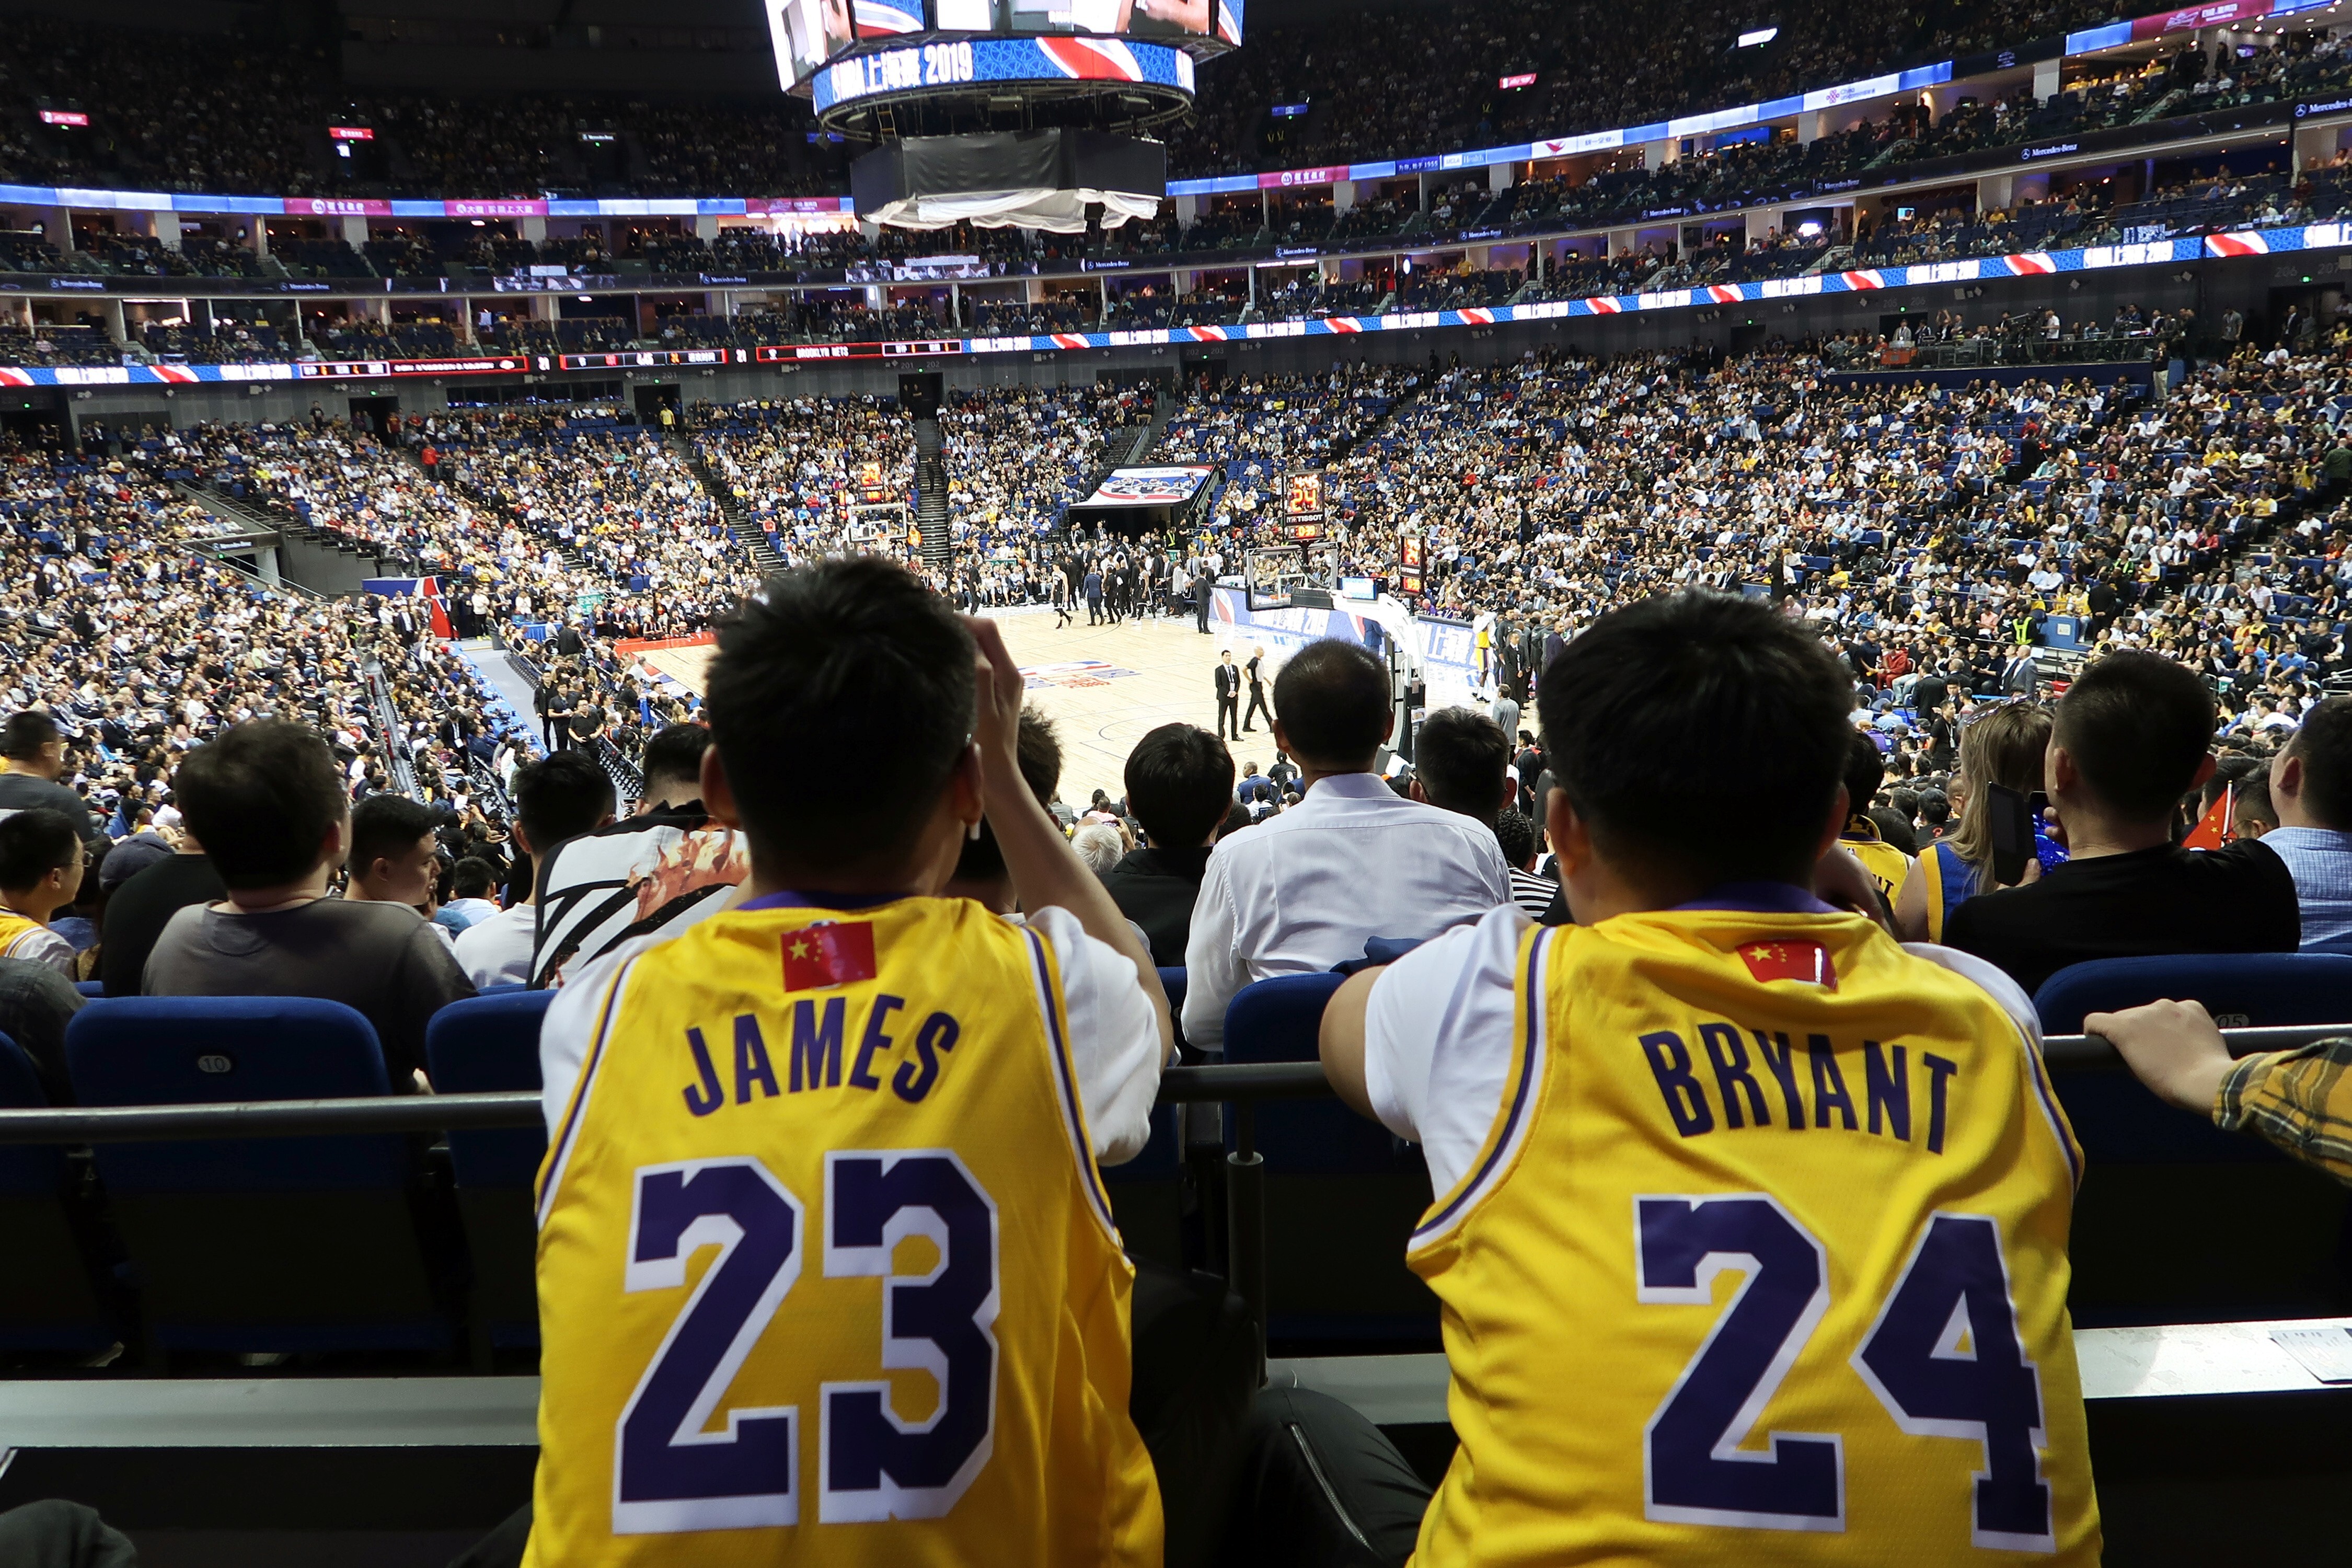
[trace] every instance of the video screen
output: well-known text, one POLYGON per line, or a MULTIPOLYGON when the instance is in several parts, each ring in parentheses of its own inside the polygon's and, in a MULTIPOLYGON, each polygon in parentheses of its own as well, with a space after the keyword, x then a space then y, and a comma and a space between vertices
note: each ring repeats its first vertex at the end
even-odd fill
POLYGON ((1241 42, 1244 0, 763 0, 780 83, 787 91, 803 84, 840 54, 874 40, 934 34, 1034 36, 1080 35, 1174 40, 1196 38, 1236 46, 1241 42))
POLYGON ((763 0, 781 84, 788 90, 814 74, 836 50, 855 41, 848 0, 763 0))
POLYGON ((1220 37, 1232 44, 1239 44, 1242 6, 1236 0, 1219 5, 1219 0, 1005 0, 1004 30, 1015 33, 1076 33, 1157 37, 1220 37))

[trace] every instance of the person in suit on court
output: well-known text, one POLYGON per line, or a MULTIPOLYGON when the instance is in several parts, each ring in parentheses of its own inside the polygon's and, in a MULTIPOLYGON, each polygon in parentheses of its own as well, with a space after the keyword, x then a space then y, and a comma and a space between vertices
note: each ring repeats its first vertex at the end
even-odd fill
POLYGON ((1214 687, 1217 704, 1217 732, 1221 738, 1238 739, 1238 700, 1241 674, 1234 663, 1230 650, 1222 650, 1220 656, 1221 662, 1214 670, 1214 687))
POLYGON ((2020 646, 2012 650, 2012 655, 2004 665, 2001 676, 2001 689, 2004 694, 2012 697, 2025 697, 2033 695, 2040 679, 2037 663, 2032 647, 2020 646))

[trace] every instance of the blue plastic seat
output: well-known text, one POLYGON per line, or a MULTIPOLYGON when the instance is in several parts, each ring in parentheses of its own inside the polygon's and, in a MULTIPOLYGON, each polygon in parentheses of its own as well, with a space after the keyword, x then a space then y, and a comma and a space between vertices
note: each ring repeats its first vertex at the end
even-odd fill
MULTIPOLYGON (((1332 1100, 1264 1102, 1254 1109, 1255 1145, 1265 1163, 1268 1339, 1296 1342, 1334 1340, 1434 1343, 1437 1329, 1436 1300, 1402 1262, 1409 1236, 1431 1201, 1430 1179, 1418 1150, 1332 1100)), ((1229 1063, 1316 1061, 1323 1010, 1347 977, 1333 973, 1274 977, 1246 985, 1227 1006, 1224 1055, 1229 1063)))
MULTIPOLYGON (((539 1342, 535 1289, 535 1182, 548 1143, 544 1125, 513 1129, 452 1131, 448 1138, 459 1215, 472 1268, 471 1321, 478 1361, 491 1348, 535 1347, 539 1342)), ((555 992, 517 988, 453 1003, 437 1012, 428 1025, 425 1044, 428 1075, 440 1093, 541 1090, 540 1027, 555 992)))
MULTIPOLYGON (((0 1144, 0 1253, 7 1261, 0 1270, 0 1348, 16 1351, 102 1352, 116 1342, 120 1332, 100 1304, 68 1206, 68 1166, 62 1148, 0 1144)), ((0 1033, 0 1109, 38 1109, 48 1104, 32 1061, 12 1038, 0 1033)))
MULTIPOLYGON (((1181 1267, 1199 1260, 1200 1239, 1197 1225, 1189 1244, 1185 1236, 1182 1131, 1186 1119, 1181 1108, 1164 1105, 1152 1111, 1149 1141, 1133 1160, 1099 1168, 1129 1255, 1181 1267)), ((1161 966, 1156 970, 1169 1001, 1179 1046, 1182 1044, 1181 1012, 1187 987, 1187 971, 1181 966, 1161 966)))
MULTIPOLYGON (((140 1281, 150 1346, 156 1352, 293 1352, 352 1350, 446 1350, 456 1332, 443 1282, 455 1265, 455 1226, 434 1224, 409 1140, 394 1134, 99 1144, 95 1159, 140 1281)), ((89 1107, 381 1097, 390 1090, 381 1047, 368 1020, 342 1004, 300 997, 140 997, 93 1000, 74 1016, 66 1034, 68 1066, 77 1099, 89 1107)))
POLYGON ((2046 1034, 2079 1033, 2084 1017, 2093 1012, 2114 1011, 2159 999, 2199 1000, 2225 1026, 2265 1026, 2352 1022, 2352 956, 2325 953, 2287 952, 2208 955, 2180 954, 2103 960, 2069 965, 2047 978, 2032 998, 2046 1034))
MULTIPOLYGON (((2252 1137, 2222 1132, 2205 1117, 2163 1104, 2126 1070, 2054 1074, 2053 1087, 2087 1158, 2070 1248, 2075 1275, 2070 1304, 2078 1326, 2298 1317, 2352 1310, 2352 1276, 2346 1268, 2352 1196, 2341 1185, 2252 1137)), ((2033 997, 2046 1034, 2079 1033, 2085 1016, 2165 999, 2199 1001, 2226 1027, 2352 1023, 2352 956, 2315 953, 2142 956, 2078 963, 2052 974, 2033 997)))

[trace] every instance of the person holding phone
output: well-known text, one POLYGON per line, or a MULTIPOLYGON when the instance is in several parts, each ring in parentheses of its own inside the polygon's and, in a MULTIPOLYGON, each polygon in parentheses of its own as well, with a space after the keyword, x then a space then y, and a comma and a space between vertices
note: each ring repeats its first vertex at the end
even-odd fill
POLYGON ((2003 885, 1994 874, 1993 798, 1989 791, 1997 786, 2022 795, 2039 788, 2053 725, 2048 709, 2026 702, 2004 702, 1977 709, 1958 721, 1959 771, 1948 792, 1958 826, 1924 848, 1913 863, 1895 900, 1898 932, 1906 941, 1942 942, 1949 913, 1972 895, 2003 885))
POLYGON ((2006 830, 2021 884, 1979 894, 1954 908, 1944 923, 1944 942, 1992 962, 2031 993, 2056 971, 2074 963, 2124 956, 2296 951, 2302 930, 2294 879, 2281 858, 2259 840, 2240 840, 2214 851, 2185 850, 2173 840, 2178 802, 2209 777, 2217 764, 2208 750, 2217 716, 2213 695, 2193 671, 2158 654, 2128 650, 2089 665, 2057 705, 2042 771, 2054 827, 2070 853, 2066 862, 2038 873, 2011 824, 2006 830))

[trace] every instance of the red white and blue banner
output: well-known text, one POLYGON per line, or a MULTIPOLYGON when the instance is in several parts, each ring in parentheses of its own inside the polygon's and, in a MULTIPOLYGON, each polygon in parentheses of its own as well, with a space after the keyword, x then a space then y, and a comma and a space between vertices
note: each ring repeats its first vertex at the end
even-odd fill
POLYGON ((437 576, 419 577, 362 578, 360 586, 363 593, 387 597, 419 597, 425 600, 434 635, 443 638, 454 637, 455 633, 446 611, 437 576))
MULTIPOLYGON (((2352 247, 2352 224, 2333 223, 2179 237, 2140 244, 2048 251, 1613 296, 1600 296, 1511 306, 1242 323, 1221 326, 765 347, 752 352, 758 363, 1080 351, 1528 323, 1716 305, 1756 303, 1926 285, 1957 284, 2352 247)), ((0 386, 100 386, 368 379, 568 368, 574 357, 598 361, 606 356, 489 356, 478 360, 320 362, 278 364, 132 364, 89 367, 0 366, 0 386)))

